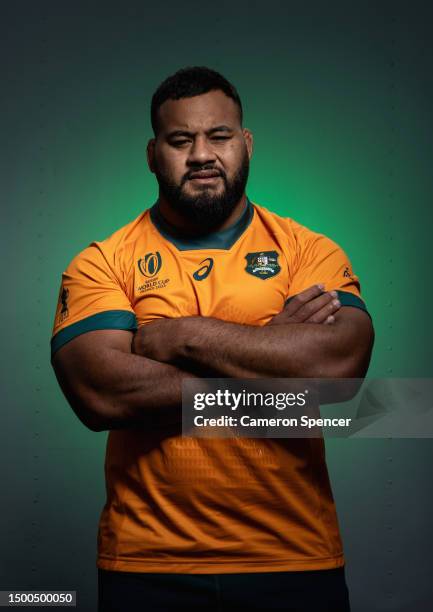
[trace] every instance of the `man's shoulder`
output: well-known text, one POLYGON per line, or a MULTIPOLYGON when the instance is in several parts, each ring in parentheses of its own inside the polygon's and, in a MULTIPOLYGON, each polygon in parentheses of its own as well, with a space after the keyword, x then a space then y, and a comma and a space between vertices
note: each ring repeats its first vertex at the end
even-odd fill
POLYGON ((269 225, 275 230, 292 236, 301 239, 313 238, 320 236, 324 236, 324 235, 302 224, 290 216, 282 215, 269 209, 268 207, 253 201, 252 203, 260 221, 269 225))
POLYGON ((330 254, 338 251, 342 251, 340 244, 326 234, 311 228, 288 216, 284 216, 270 210, 266 207, 258 203, 252 202, 257 214, 258 220, 266 230, 279 237, 286 246, 288 252, 295 253, 300 257, 306 258, 320 259, 330 254))
POLYGON ((129 244, 134 242, 143 235, 147 228, 149 229, 148 219, 150 210, 149 208, 143 211, 135 218, 119 228, 109 235, 104 239, 100 241, 94 241, 103 246, 106 250, 117 251, 128 246, 129 244))
POLYGON ((144 209, 139 215, 110 234, 106 237, 100 240, 94 240, 74 256, 71 260, 69 266, 74 266, 82 262, 100 260, 105 260, 110 266, 115 267, 120 261, 125 250, 140 238, 146 230, 148 223, 149 209, 144 209))

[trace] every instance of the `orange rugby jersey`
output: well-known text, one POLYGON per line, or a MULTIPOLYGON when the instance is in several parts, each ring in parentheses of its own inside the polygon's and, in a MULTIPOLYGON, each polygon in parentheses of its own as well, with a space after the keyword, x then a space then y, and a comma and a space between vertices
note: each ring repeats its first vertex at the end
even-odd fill
MULTIPOLYGON (((107 498, 99 523, 97 564, 101 569, 132 572, 221 573, 330 569, 345 564, 336 512, 325 461, 325 451, 323 439, 190 438, 179 435, 167 436, 139 429, 110 430, 108 437, 105 464, 107 498)), ((51 343, 52 354, 77 335, 99 329, 124 329, 133 331, 159 317, 210 316, 243 324, 264 325, 281 310, 288 299, 315 283, 324 282, 326 290, 337 290, 342 305, 366 309, 360 297, 360 284, 345 253, 336 243, 288 218, 284 218, 248 200, 241 217, 230 228, 187 243, 175 235, 160 216, 157 203, 103 241, 94 241, 70 262, 62 278, 51 343)))

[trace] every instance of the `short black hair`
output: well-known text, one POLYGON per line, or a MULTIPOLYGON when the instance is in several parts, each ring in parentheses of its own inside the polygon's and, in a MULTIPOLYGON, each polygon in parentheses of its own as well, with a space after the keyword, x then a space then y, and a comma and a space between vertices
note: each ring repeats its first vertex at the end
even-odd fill
POLYGON ((238 93, 235 87, 224 77, 219 73, 209 68, 202 66, 194 66, 180 69, 175 73, 164 80, 159 86, 152 97, 151 106, 151 123, 155 136, 157 136, 158 128, 158 118, 157 113, 160 106, 168 99, 176 100, 184 98, 192 97, 206 93, 212 90, 221 90, 237 104, 239 111, 239 115, 241 126, 243 119, 243 113, 242 104, 238 93))

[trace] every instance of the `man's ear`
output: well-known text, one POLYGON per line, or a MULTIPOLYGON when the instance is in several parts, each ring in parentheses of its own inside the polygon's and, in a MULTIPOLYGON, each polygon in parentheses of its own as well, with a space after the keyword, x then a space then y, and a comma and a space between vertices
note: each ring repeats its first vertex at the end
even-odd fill
POLYGON ((246 142, 249 158, 250 159, 251 159, 253 152, 253 135, 251 131, 247 128, 243 128, 242 130, 246 142))
POLYGON ((153 173, 155 172, 154 167, 154 158, 155 154, 154 152, 155 142, 155 138, 151 138, 153 139, 150 139, 147 145, 147 160, 148 166, 151 172, 153 173))

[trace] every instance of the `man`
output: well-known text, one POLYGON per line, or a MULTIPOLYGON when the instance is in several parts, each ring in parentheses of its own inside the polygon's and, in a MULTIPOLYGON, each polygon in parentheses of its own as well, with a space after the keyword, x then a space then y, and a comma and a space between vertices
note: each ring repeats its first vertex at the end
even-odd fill
POLYGON ((346 612, 349 608, 341 540, 327 472, 322 439, 183 438, 180 431, 182 380, 200 375, 237 378, 282 377, 364 377, 368 365, 373 341, 372 322, 360 297, 358 280, 345 253, 331 240, 250 201, 245 192, 253 146, 252 132, 242 126, 242 105, 235 88, 221 75, 202 66, 180 70, 161 84, 152 98, 151 116, 154 136, 147 145, 148 163, 159 184, 158 202, 105 240, 92 243, 72 260, 63 275, 52 340, 52 364, 65 395, 81 421, 93 431, 109 430, 106 459, 107 501, 101 515, 98 537, 99 605, 100 612, 151 610, 265 610, 346 612))

